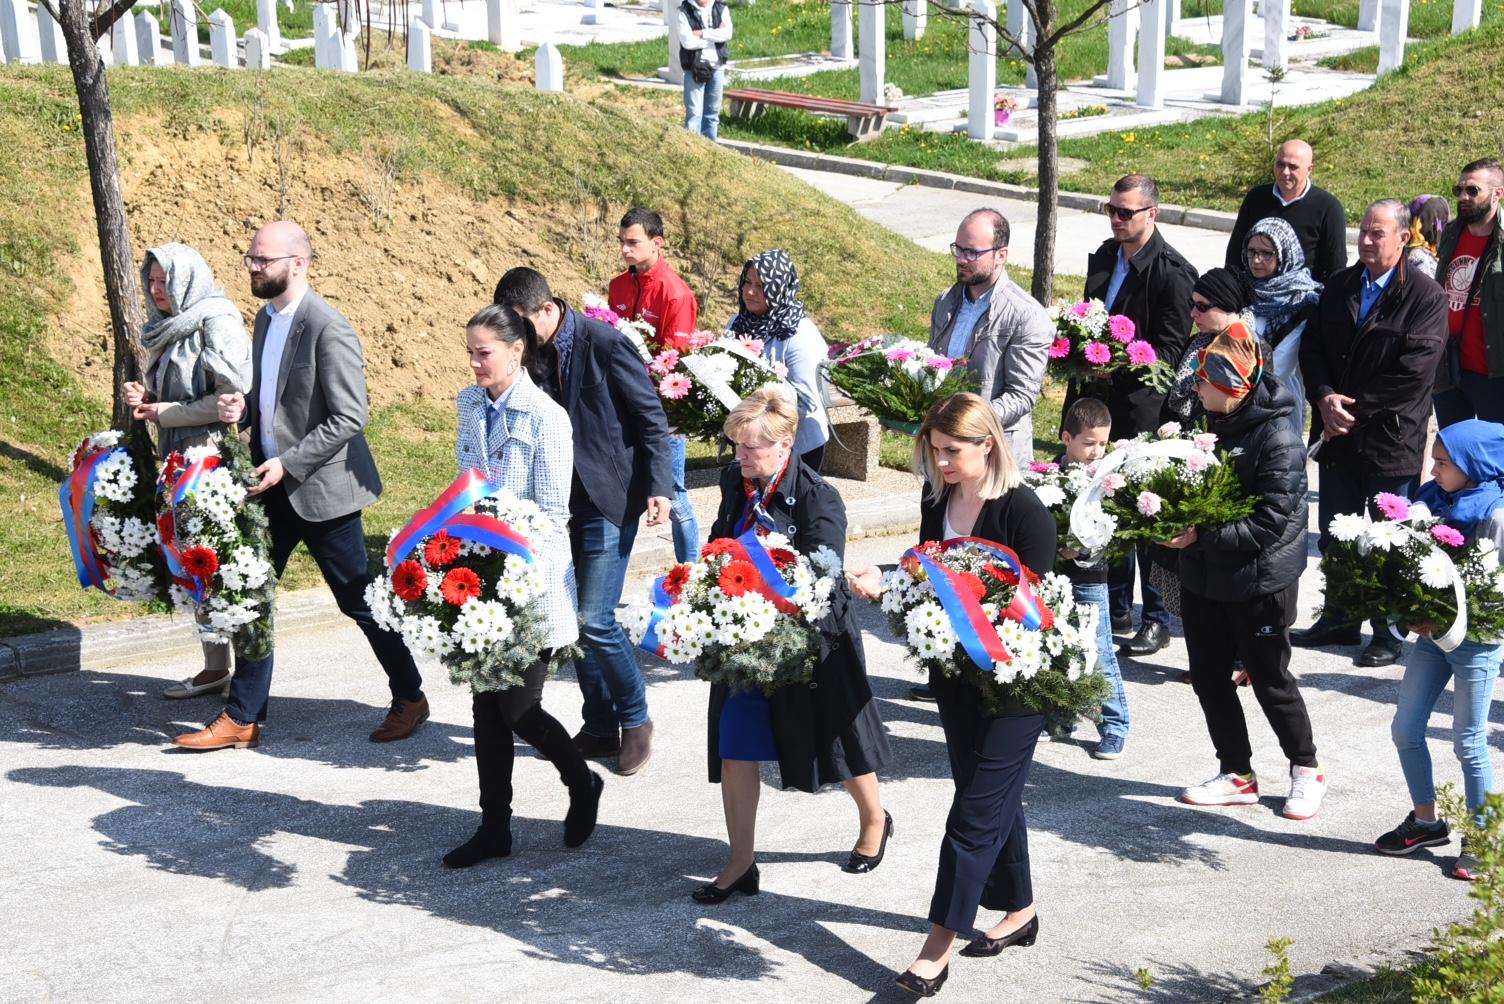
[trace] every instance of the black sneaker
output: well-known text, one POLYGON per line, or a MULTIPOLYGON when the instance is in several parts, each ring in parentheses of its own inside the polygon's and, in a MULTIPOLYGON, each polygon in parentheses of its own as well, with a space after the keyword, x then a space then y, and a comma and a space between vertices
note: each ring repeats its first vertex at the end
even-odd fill
POLYGON ((1413 810, 1396 828, 1384 834, 1375 841, 1375 847, 1380 853, 1396 856, 1409 854, 1422 847, 1445 845, 1450 842, 1450 830, 1444 819, 1430 826, 1417 821, 1413 810))

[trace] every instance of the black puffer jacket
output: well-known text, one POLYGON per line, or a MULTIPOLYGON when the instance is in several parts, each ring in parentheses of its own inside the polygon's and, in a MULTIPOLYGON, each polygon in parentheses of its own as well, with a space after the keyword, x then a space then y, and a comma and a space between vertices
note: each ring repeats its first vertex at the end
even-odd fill
POLYGON ((1307 564, 1307 486, 1305 449, 1287 419, 1295 404, 1292 393, 1267 372, 1249 399, 1229 416, 1209 416, 1208 430, 1218 436, 1219 451, 1226 450, 1244 488, 1257 497, 1253 514, 1240 522, 1211 527, 1198 527, 1198 540, 1180 552, 1179 571, 1182 587, 1209 599, 1226 602, 1244 601, 1275 593, 1297 580, 1307 564))

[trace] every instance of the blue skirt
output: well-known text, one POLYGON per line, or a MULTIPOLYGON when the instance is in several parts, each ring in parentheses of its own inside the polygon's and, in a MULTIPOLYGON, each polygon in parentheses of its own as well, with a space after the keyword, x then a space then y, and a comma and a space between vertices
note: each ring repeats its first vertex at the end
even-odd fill
POLYGON ((770 706, 767 698, 759 689, 747 692, 734 692, 728 695, 722 709, 719 725, 719 756, 724 760, 753 761, 776 761, 778 756, 771 725, 770 706))

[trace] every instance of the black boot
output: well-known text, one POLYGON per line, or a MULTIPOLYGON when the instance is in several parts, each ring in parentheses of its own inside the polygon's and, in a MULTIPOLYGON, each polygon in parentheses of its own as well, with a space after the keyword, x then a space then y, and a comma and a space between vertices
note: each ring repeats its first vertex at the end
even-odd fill
POLYGON ((468 841, 444 855, 443 860, 444 865, 450 868, 467 868, 490 858, 500 858, 510 856, 512 840, 510 829, 494 830, 482 824, 468 841))
POLYGON ((497 693, 476 693, 473 698, 475 757, 480 792, 481 824, 470 840, 446 854, 443 859, 445 865, 454 868, 469 867, 491 857, 506 857, 511 853, 512 837, 510 830, 514 752, 511 729, 507 726, 497 693))
POLYGON ((602 779, 591 771, 586 761, 563 726, 538 704, 513 723, 512 730, 554 765, 571 796, 570 808, 566 817, 564 839, 566 846, 573 848, 582 845, 593 832, 603 783, 602 779))

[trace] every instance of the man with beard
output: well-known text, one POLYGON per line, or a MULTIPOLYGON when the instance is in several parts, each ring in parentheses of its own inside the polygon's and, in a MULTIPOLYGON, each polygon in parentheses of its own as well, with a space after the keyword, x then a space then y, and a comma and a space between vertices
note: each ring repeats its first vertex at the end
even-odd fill
POLYGON ((1504 423, 1504 247, 1504 216, 1498 209, 1504 193, 1504 168, 1497 160, 1483 159, 1464 165, 1455 191, 1458 213, 1439 238, 1437 277, 1446 296, 1449 339, 1445 363, 1438 373, 1434 403, 1438 424, 1443 427, 1471 417, 1504 423))
MULTIPOLYGON (((378 743, 406 738, 430 715, 418 670, 400 635, 377 626, 364 596, 370 578, 361 513, 381 492, 380 477, 362 432, 369 414, 361 344, 349 321, 309 288, 307 275, 312 256, 309 238, 297 224, 280 220, 258 230, 244 259, 254 295, 269 302, 255 319, 252 350, 254 377, 251 393, 221 395, 217 417, 225 423, 245 422, 259 482, 248 491, 263 502, 270 527, 272 572, 280 578, 292 551, 302 541, 314 558, 341 611, 358 623, 388 678, 392 702, 385 719, 369 738, 378 743)), ((174 738, 176 745, 198 751, 256 746, 266 714, 273 667, 273 654, 255 660, 238 657, 226 707, 206 729, 174 738)))

